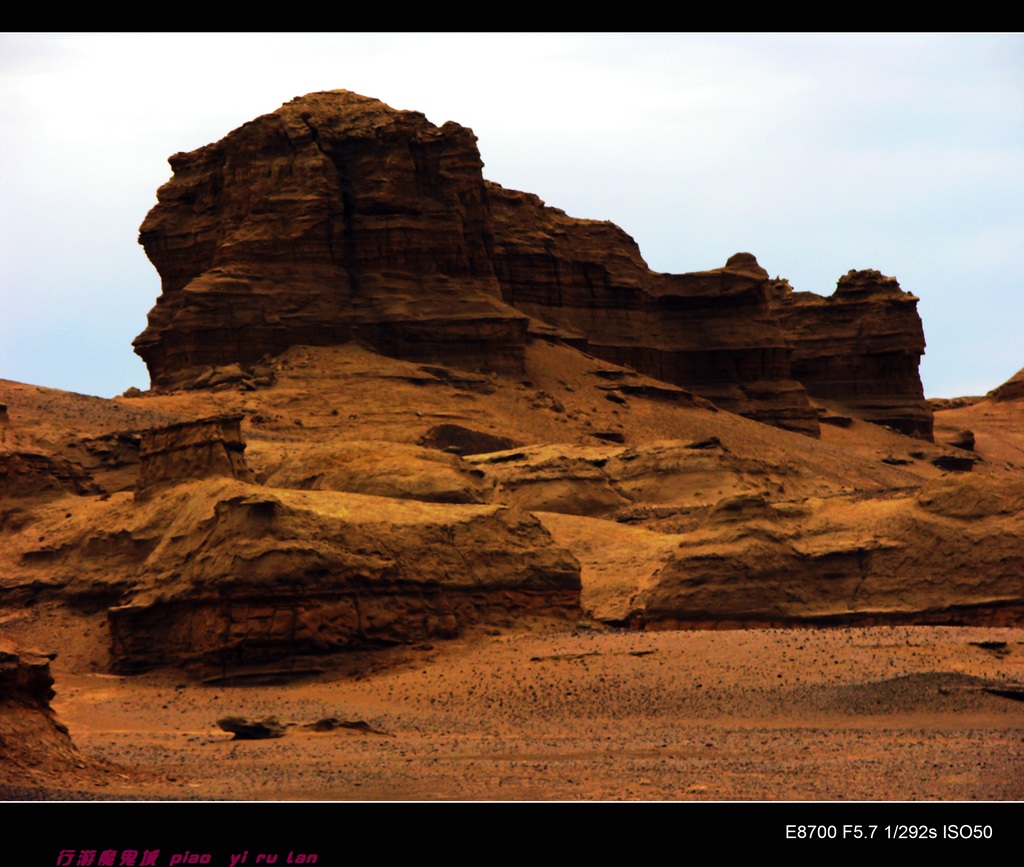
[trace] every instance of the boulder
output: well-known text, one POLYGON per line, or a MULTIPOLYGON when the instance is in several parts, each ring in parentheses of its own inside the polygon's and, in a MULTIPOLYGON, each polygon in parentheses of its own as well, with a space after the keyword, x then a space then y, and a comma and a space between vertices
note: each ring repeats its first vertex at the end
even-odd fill
POLYGON ((241 717, 233 716, 219 719, 217 723, 218 727, 224 731, 234 734, 234 740, 258 740, 284 737, 285 733, 285 728, 275 717, 270 717, 260 720, 251 720, 241 717))

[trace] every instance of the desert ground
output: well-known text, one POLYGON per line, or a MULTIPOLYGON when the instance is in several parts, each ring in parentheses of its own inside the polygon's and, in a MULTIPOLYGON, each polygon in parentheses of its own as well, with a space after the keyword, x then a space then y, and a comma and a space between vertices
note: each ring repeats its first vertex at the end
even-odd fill
POLYGON ((281 670, 197 685, 173 670, 121 678, 103 671, 100 618, 83 616, 70 621, 39 610, 5 627, 27 644, 40 644, 60 628, 66 649, 52 667, 59 687, 53 705, 81 753, 77 768, 62 779, 44 764, 29 771, 7 797, 290 800, 1019 800, 1024 794, 1024 629, 915 626, 654 632, 614 631, 596 625, 543 622, 429 645, 368 653, 281 670), (278 720, 286 727, 283 738, 238 741, 216 723, 227 716, 278 720))

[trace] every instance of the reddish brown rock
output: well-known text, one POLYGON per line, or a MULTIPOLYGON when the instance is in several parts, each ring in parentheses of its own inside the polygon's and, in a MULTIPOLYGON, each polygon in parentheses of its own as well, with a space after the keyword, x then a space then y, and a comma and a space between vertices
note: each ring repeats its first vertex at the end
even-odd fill
POLYGON ((20 452, 0 452, 0 499, 43 499, 59 497, 69 493, 81 496, 100 494, 103 490, 85 469, 76 463, 53 456, 20 452))
POLYGON ((1001 625, 1020 621, 1024 600, 1019 576, 1024 563, 1018 514, 1024 505, 1024 485, 1017 479, 995 482, 957 474, 938 479, 902 496, 809 499, 800 504, 773 504, 760 495, 725 498, 705 513, 696 527, 679 537, 659 568, 643 580, 632 599, 634 624, 663 629, 720 621, 743 623, 869 623, 894 622, 1001 625))
POLYGON ((818 422, 801 384, 790 374, 790 342, 770 307, 768 275, 751 254, 736 254, 722 269, 686 274, 658 274, 649 270, 632 238, 612 223, 572 218, 529 194, 506 190, 488 183, 495 230, 494 262, 504 297, 510 304, 557 329, 567 340, 604 359, 629 366, 659 380, 690 388, 722 408, 781 427, 817 436, 818 422))
POLYGON ((304 490, 328 490, 437 503, 483 503, 489 498, 489 487, 481 481, 481 476, 455 454, 444 454, 434 449, 398 443, 356 441, 314 447, 307 450, 291 449, 286 458, 259 475, 259 481, 266 486, 304 490))
POLYGON ((489 257, 489 214, 473 132, 450 121, 438 129, 419 112, 395 111, 377 100, 342 91, 309 94, 240 127, 217 143, 169 158, 175 175, 158 191, 158 202, 140 228, 140 242, 161 276, 163 290, 145 331, 134 342, 156 385, 183 386, 209 366, 251 362, 297 344, 328 345, 357 337, 392 355, 420 360, 446 360, 464 367, 520 371, 527 319, 503 303, 489 257))
POLYGON ((157 386, 205 386, 210 367, 252 362, 296 344, 331 344, 357 337, 394 356, 509 372, 521 372, 527 320, 515 307, 598 355, 700 393, 725 408, 801 432, 817 434, 817 422, 800 385, 789 376, 789 344, 766 304, 766 275, 749 255, 715 271, 689 275, 659 275, 649 271, 632 239, 611 223, 572 219, 532 196, 484 183, 473 133, 451 122, 437 129, 419 113, 396 111, 375 100, 339 91, 308 95, 241 127, 216 144, 170 158, 175 177, 158 192, 159 203, 143 223, 139 239, 162 277, 162 294, 136 347, 157 386))
POLYGON ((397 111, 376 100, 341 91, 307 94, 239 128, 219 142, 170 160, 174 173, 141 228, 140 241, 162 277, 162 293, 136 346, 158 387, 258 386, 246 366, 297 344, 330 345, 357 338, 394 357, 521 374, 528 326, 537 334, 559 337, 595 355, 691 390, 732 412, 814 436, 820 427, 805 393, 847 402, 864 417, 925 438, 931 437, 930 412, 924 402, 916 367, 924 344, 914 298, 877 272, 850 272, 831 299, 779 290, 751 254, 736 254, 721 269, 677 275, 650 272, 632 238, 610 222, 576 219, 532 196, 485 182, 473 132, 450 121, 438 129, 418 112, 397 111))
POLYGON ((255 479, 244 460, 245 445, 240 428, 242 415, 205 418, 144 431, 141 436, 140 467, 136 490, 136 495, 149 495, 153 489, 185 481, 213 477, 225 477, 251 482, 255 479))
POLYGON ((130 523, 151 529, 158 519, 159 546, 137 566, 125 603, 108 609, 114 668, 132 672, 162 665, 195 662, 227 667, 284 658, 300 653, 324 653, 458 635, 466 626, 481 622, 504 623, 516 615, 579 616, 579 565, 572 555, 556 545, 536 517, 500 506, 439 505, 332 492, 269 491, 227 479, 196 482, 165 491, 149 502, 145 512, 129 517, 130 523))
POLYGON ((990 392, 987 396, 994 401, 998 402, 1024 399, 1024 369, 1019 371, 1005 383, 990 392))
POLYGON ((55 696, 49 665, 55 654, 45 654, 19 647, 4 635, 0 635, 0 787, 13 784, 30 785, 54 773, 74 773, 75 767, 83 767, 66 727, 57 720, 49 702, 55 696))
POLYGON ((933 413, 924 396, 918 365, 926 347, 922 324, 916 309, 918 298, 902 290, 896 280, 873 270, 851 271, 839 280, 834 294, 827 298, 808 292, 794 292, 786 281, 773 281, 773 307, 793 344, 792 372, 812 396, 841 404, 857 417, 893 428, 912 436, 929 440, 933 439, 933 413))
POLYGON ((140 436, 138 432, 118 430, 91 437, 83 437, 68 447, 68 451, 106 492, 130 491, 134 489, 138 477, 140 461, 140 436))

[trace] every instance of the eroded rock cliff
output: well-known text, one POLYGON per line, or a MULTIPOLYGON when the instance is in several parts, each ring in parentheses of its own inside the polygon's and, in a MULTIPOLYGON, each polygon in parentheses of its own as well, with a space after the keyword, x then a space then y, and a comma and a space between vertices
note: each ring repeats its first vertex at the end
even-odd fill
POLYGON ((212 477, 227 477, 252 482, 254 478, 244 459, 245 444, 240 430, 241 414, 200 419, 147 430, 141 433, 140 464, 136 494, 143 497, 151 495, 154 489, 188 480, 212 477))
POLYGON ((769 305, 769 277, 751 254, 736 254, 721 269, 687 274, 661 274, 650 271, 633 239, 612 223, 571 218, 558 209, 546 206, 538 197, 488 184, 495 229, 495 266, 505 300, 534 317, 557 327, 559 332, 597 356, 632 367, 657 379, 690 388, 725 409, 785 428, 817 436, 818 422, 801 384, 790 374, 790 342, 769 305))
POLYGON ((663 274, 650 271, 632 238, 612 223, 572 218, 534 196, 484 182, 474 134, 453 121, 436 128, 421 113, 395 110, 380 102, 342 90, 299 97, 199 150, 170 157, 173 174, 141 228, 140 241, 162 278, 162 293, 135 345, 157 387, 208 387, 223 366, 237 366, 234 380, 254 385, 253 362, 295 345, 331 345, 356 338, 393 357, 520 375, 528 326, 658 379, 688 388, 731 412, 814 436, 819 424, 805 392, 851 401, 865 416, 925 437, 930 431, 916 366, 924 342, 912 297, 885 281, 848 277, 830 302, 800 293, 784 299, 751 254, 736 254, 721 268, 689 274, 663 274))
POLYGON ((844 405, 850 412, 866 420, 891 427, 909 435, 932 440, 933 413, 925 399, 918 366, 925 349, 924 331, 916 307, 919 298, 901 289, 896 279, 874 270, 850 271, 839 280, 834 294, 826 298, 809 292, 793 292, 786 281, 773 281, 773 308, 793 343, 792 372, 812 396, 844 405))
POLYGON ((307 654, 455 637, 470 624, 506 622, 509 617, 525 614, 579 616, 579 566, 571 554, 556 545, 537 519, 525 513, 494 506, 438 505, 332 492, 267 491, 223 480, 192 484, 166 494, 162 508, 180 514, 173 524, 163 529, 155 552, 139 565, 128 600, 109 612, 114 667, 132 671, 168 664, 198 662, 227 667, 307 654))
POLYGON ((378 101, 345 91, 309 94, 240 127, 215 144, 169 158, 174 174, 140 229, 140 241, 162 278, 162 293, 134 347, 149 367, 155 385, 184 386, 212 364, 250 362, 297 344, 326 345, 358 337, 391 354, 425 360, 441 357, 464 366, 514 372, 521 369, 527 319, 503 303, 490 260, 489 214, 473 132, 450 121, 438 129, 420 113, 394 110, 378 101))

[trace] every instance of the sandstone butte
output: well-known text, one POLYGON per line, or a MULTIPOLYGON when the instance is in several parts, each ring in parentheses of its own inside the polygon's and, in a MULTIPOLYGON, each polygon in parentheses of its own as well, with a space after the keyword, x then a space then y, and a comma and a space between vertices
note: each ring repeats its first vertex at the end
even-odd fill
MULTIPOLYGON (((676 275, 651 272, 632 239, 612 223, 573 218, 532 196, 486 182, 473 132, 342 90, 299 97, 208 146, 169 158, 173 173, 141 227, 140 241, 160 275, 163 290, 135 347, 151 372, 152 388, 108 401, 0 380, 0 620, 11 637, 123 674, 173 665, 200 679, 268 665, 310 665, 343 652, 392 647, 541 623, 634 630, 888 623, 1021 626, 1024 613, 1024 436, 1020 374, 987 396, 931 407, 923 394, 917 366, 925 344, 915 297, 875 270, 849 271, 829 298, 794 290, 742 252, 710 271, 676 275), (59 634, 79 635, 74 651, 63 647, 59 634)), ((47 709, 46 659, 0 639, 0 675, 10 680, 2 706, 3 731, 25 730, 27 713, 62 767, 73 749, 47 709)), ((31 778, 24 757, 6 752, 14 780, 31 778)))
POLYGON ((306 95, 242 126, 215 144, 169 158, 174 174, 140 229, 140 242, 162 278, 162 293, 135 345, 157 387, 188 385, 209 366, 253 362, 295 345, 331 345, 355 339, 395 357, 509 374, 522 373, 530 327, 605 359, 692 390, 731 412, 816 436, 819 424, 807 393, 850 404, 864 416, 929 440, 932 421, 917 371, 925 340, 914 297, 877 271, 850 272, 829 299, 779 288, 751 255, 737 254, 721 268, 687 275, 650 272, 632 238, 612 223, 572 218, 535 197, 485 182, 474 133, 451 121, 438 128, 417 112, 397 111, 376 100, 339 91, 306 95))

